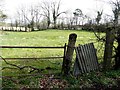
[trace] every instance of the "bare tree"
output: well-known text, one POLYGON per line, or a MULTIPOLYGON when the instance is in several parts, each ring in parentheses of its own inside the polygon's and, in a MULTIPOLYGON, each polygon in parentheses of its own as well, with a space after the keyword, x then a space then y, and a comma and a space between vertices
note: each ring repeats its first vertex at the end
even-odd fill
POLYGON ((35 20, 35 16, 34 7, 32 5, 30 9, 29 8, 30 17, 28 21, 31 23, 29 24, 32 31, 34 31, 35 20))
POLYGON ((113 17, 110 15, 106 14, 103 16, 104 22, 107 26, 108 25, 113 22, 113 17))
POLYGON ((106 35, 107 33, 106 38, 106 43, 104 55, 104 69, 109 67, 111 64, 113 51, 112 50, 113 46, 115 49, 115 54, 114 59, 115 57, 115 62, 114 69, 120 69, 120 26, 118 24, 118 20, 120 9, 120 0, 114 0, 116 1, 111 1, 112 8, 114 16, 114 20, 113 18, 114 21, 113 26, 108 28, 109 29, 105 32, 107 32, 106 35), (114 46, 113 45, 114 41, 118 42, 117 43, 117 48, 114 46))
POLYGON ((28 12, 28 11, 26 7, 21 5, 21 6, 17 11, 17 15, 16 13, 17 16, 15 24, 17 21, 19 28, 20 26, 20 30, 21 32, 21 27, 25 27, 25 31, 27 31, 27 27, 26 29, 27 25, 28 16, 27 18, 28 12))
POLYGON ((4 21, 7 17, 7 15, 5 13, 4 15, 2 11, 0 11, 0 21, 4 21))
POLYGON ((54 27, 52 28, 56 29, 57 27, 56 28, 57 19, 61 14, 66 13, 65 11, 61 12, 60 13, 61 0, 57 3, 56 2, 52 2, 51 4, 52 12, 53 17, 53 21, 54 27))
POLYGON ((119 28, 120 25, 118 25, 118 18, 120 14, 120 0, 115 0, 117 1, 112 1, 111 3, 113 7, 114 21, 115 30, 116 34, 115 33, 115 38, 118 44, 117 48, 115 50, 115 54, 116 52, 115 57, 115 67, 114 65, 115 69, 119 69, 120 67, 120 26, 119 28))
POLYGON ((73 25, 74 19, 72 16, 68 16, 67 15, 66 20, 68 27, 68 29, 73 29, 73 25))
POLYGON ((78 25, 78 21, 79 17, 81 17, 83 14, 81 9, 78 8, 74 10, 76 11, 73 12, 74 15, 75 25, 78 25))
POLYGON ((22 26, 23 26, 25 27, 25 31, 27 31, 27 22, 28 18, 27 17, 27 12, 28 14, 27 8, 23 7, 21 9, 21 14, 22 26))
POLYGON ((40 15, 41 11, 41 10, 39 6, 37 5, 36 5, 34 10, 35 14, 35 24, 37 25, 34 25, 38 28, 36 29, 39 29, 40 25, 39 25, 41 17, 41 13, 40 15))
POLYGON ((113 10, 114 18, 114 23, 115 25, 118 24, 118 16, 120 12, 120 0, 114 0, 116 1, 111 1, 111 3, 113 8, 112 12, 113 10))
POLYGON ((49 28, 51 22, 50 17, 50 6, 51 6, 49 2, 43 2, 41 6, 42 10, 43 10, 43 14, 41 14, 47 18, 47 28, 49 28))
POLYGON ((23 6, 18 10, 17 11, 18 18, 18 22, 20 26, 24 26, 25 28, 25 32, 27 29, 27 27, 30 28, 32 29, 30 30, 34 30, 34 27, 38 27, 40 22, 41 15, 40 14, 40 8, 36 5, 32 5, 28 8, 27 8, 24 6, 23 6))
POLYGON ((22 18, 21 20, 22 16, 21 12, 22 11, 18 10, 17 11, 16 17, 17 16, 16 18, 16 22, 15 21, 16 26, 16 28, 19 27, 19 28, 21 32, 21 30, 22 18), (17 22, 17 25, 16 23, 17 22))
POLYGON ((103 9, 102 11, 97 11, 97 16, 96 20, 97 24, 99 24, 103 13, 103 9))

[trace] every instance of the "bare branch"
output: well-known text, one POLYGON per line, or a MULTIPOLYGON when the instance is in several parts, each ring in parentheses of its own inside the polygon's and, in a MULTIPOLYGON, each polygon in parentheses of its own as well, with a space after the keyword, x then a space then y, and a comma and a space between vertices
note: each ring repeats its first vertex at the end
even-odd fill
POLYGON ((67 13, 65 12, 61 12, 57 14, 57 17, 64 13, 67 13))
POLYGON ((43 71, 43 69, 39 69, 31 66, 25 66, 21 67, 14 64, 9 63, 1 56, 0 56, 2 60, 4 60, 5 63, 11 66, 13 66, 17 68, 5 67, 3 69, 9 68, 10 69, 17 69, 18 68, 20 70, 27 68, 31 68, 32 70, 31 69, 30 73, 37 70, 38 72, 43 71))

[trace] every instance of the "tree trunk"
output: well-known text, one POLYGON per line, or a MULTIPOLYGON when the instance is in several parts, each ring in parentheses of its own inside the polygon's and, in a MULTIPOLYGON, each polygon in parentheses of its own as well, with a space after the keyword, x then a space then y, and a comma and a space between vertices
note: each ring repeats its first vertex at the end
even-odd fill
POLYGON ((111 67, 112 56, 113 50, 114 34, 114 29, 110 28, 107 28, 106 33, 106 39, 105 46, 104 55, 103 68, 105 71, 110 69, 111 67))
POLYGON ((53 29, 54 29, 58 28, 56 26, 56 17, 54 17, 54 25, 53 29))
POLYGON ((120 32, 118 28, 118 33, 117 42, 118 44, 115 57, 115 63, 114 68, 115 70, 120 69, 120 32))
POLYGON ((47 24, 47 28, 49 28, 50 24, 51 23, 49 18, 48 17, 47 24))
POLYGON ((27 26, 25 24, 25 32, 27 32, 27 26))

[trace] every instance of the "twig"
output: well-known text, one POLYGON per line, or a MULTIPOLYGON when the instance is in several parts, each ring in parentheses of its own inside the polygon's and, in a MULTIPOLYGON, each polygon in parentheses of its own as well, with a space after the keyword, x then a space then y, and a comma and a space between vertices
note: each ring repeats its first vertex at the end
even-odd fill
POLYGON ((102 49, 104 42, 102 42, 100 46, 97 47, 99 47, 98 51, 99 53, 102 49))
POLYGON ((105 37, 103 37, 99 38, 101 37, 97 35, 93 29, 94 34, 97 38, 98 41, 102 41, 105 42, 105 37))
POLYGON ((18 68, 8 67, 3 67, 2 70, 7 69, 16 69, 18 68))

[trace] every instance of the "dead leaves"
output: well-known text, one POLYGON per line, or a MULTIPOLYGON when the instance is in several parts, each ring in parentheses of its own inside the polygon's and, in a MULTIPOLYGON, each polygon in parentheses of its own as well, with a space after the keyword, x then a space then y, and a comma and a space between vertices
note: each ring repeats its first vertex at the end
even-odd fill
POLYGON ((54 79, 54 75, 50 75, 50 76, 45 75, 43 79, 42 77, 40 80, 40 88, 67 88, 68 86, 68 85, 67 81, 55 78, 54 79))

